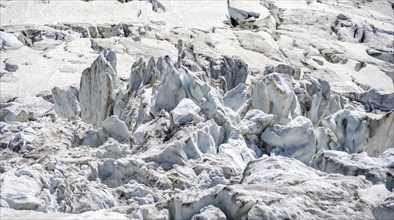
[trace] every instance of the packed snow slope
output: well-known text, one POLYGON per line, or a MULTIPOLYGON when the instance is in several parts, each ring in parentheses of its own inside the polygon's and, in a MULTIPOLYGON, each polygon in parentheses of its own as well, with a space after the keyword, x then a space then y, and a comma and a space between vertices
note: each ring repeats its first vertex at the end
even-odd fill
POLYGON ((261 1, 229 0, 166 1, 162 0, 133 1, 57 0, 24 1, 0 0, 0 219, 305 219, 394 219, 394 0, 265 0, 261 1))

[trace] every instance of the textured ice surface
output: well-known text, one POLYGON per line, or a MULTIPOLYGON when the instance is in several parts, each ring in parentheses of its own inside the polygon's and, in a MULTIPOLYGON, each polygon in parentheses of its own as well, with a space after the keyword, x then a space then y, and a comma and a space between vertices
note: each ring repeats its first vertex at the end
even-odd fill
POLYGON ((256 219, 389 219, 393 215, 394 151, 393 16, 393 0, 308 0, 290 1, 282 0, 250 1, 169 1, 159 0, 137 1, 10 1, 0 2, 0 161, 0 219, 256 219))

